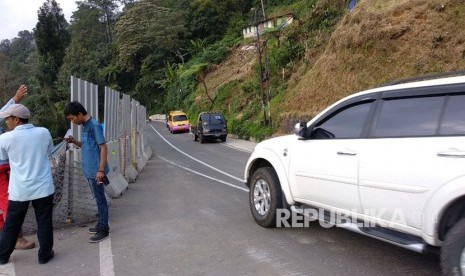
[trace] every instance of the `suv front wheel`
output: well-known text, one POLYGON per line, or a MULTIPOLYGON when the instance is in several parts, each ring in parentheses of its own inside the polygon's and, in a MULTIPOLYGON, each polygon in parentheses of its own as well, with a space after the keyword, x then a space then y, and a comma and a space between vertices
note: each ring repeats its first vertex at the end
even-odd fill
POLYGON ((263 167, 256 170, 253 174, 251 178, 249 194, 249 205, 255 221, 260 225, 267 228, 276 227, 276 219, 277 209, 282 208, 282 193, 279 180, 273 168, 269 167, 263 167))
POLYGON ((441 263, 443 274, 448 276, 453 275, 461 276, 465 275, 465 218, 459 221, 451 228, 447 234, 445 241, 441 248, 441 263))

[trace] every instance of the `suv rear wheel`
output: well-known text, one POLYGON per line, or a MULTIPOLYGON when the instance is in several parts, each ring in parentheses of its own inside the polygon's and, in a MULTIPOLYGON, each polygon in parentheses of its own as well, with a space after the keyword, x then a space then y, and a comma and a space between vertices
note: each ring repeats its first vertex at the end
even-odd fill
POLYGON ((282 193, 279 180, 273 168, 269 167, 263 167, 256 170, 252 175, 249 193, 249 203, 251 211, 255 221, 261 226, 269 228, 276 226, 276 217, 277 209, 282 208, 282 193))
POLYGON ((451 275, 465 275, 465 218, 459 221, 451 228, 447 234, 445 241, 441 248, 441 263, 443 274, 448 276, 451 275))

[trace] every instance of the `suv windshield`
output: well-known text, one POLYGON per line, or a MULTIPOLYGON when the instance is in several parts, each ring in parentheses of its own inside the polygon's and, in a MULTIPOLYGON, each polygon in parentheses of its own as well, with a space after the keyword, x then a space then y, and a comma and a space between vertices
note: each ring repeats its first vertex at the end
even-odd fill
POLYGON ((186 115, 176 115, 174 116, 173 117, 173 122, 182 121, 186 121, 188 120, 186 115))
POLYGON ((225 123, 223 118, 222 115, 218 114, 206 114, 202 116, 202 119, 204 123, 213 124, 223 124, 225 123))

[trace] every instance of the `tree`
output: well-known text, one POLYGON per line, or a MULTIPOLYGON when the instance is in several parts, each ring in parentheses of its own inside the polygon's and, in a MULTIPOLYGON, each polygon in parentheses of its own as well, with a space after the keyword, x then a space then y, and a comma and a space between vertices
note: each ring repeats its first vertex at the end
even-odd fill
POLYGON ((130 73, 137 79, 133 96, 142 102, 150 98, 150 94, 159 91, 158 81, 162 79, 164 75, 162 70, 166 62, 174 62, 176 59, 176 54, 187 42, 186 38, 187 32, 185 25, 185 18, 183 13, 174 9, 163 6, 162 1, 154 0, 142 0, 139 2, 135 3, 133 7, 125 11, 116 25, 116 37, 118 48, 118 52, 117 65, 123 72, 130 73))
MULTIPOLYGON (((159 5, 159 1, 142 0, 136 4, 122 16, 116 26, 116 31, 119 54, 118 61, 122 68, 129 71, 134 70, 139 71, 144 62, 151 53, 156 52, 170 53, 174 49, 179 49, 186 42, 185 38, 187 34, 186 32, 184 16, 181 12, 159 5)), ((164 65, 164 61, 159 61, 161 68, 164 65)))
POLYGON ((110 47, 108 43, 106 29, 106 24, 100 20, 100 10, 96 7, 83 2, 78 2, 78 8, 73 14, 72 19, 72 23, 69 28, 72 37, 71 42, 66 52, 63 65, 60 71, 60 75, 59 79, 60 85, 59 90, 69 88, 69 76, 73 75, 82 79, 98 84, 104 84, 104 79, 99 71, 109 63, 108 52, 110 47))
POLYGON ((70 34, 67 29, 68 24, 58 4, 55 0, 47 0, 39 10, 38 13, 38 21, 34 30, 34 34, 38 53, 40 61, 40 66, 39 79, 43 88, 53 88, 58 75, 58 71, 63 62, 66 47, 69 45, 70 39, 70 34))
POLYGON ((34 67, 32 68, 28 65, 37 63, 33 60, 31 60, 31 57, 36 58, 36 56, 31 56, 35 51, 34 35, 29 31, 25 30, 18 33, 18 37, 13 38, 10 45, 8 53, 9 59, 9 69, 12 74, 18 78, 18 83, 15 84, 15 86, 26 82, 35 74, 34 67))
POLYGON ((118 15, 118 6, 119 8, 118 2, 125 4, 130 4, 134 1, 126 1, 104 0, 88 0, 86 1, 79 1, 77 2, 79 6, 87 6, 91 10, 97 10, 99 13, 99 20, 104 23, 105 28, 105 32, 107 43, 111 43, 113 40, 113 33, 114 25, 117 19, 118 15))
POLYGON ((14 80, 14 78, 8 68, 8 56, 1 51, 0 52, 0 99, 2 102, 6 102, 10 96, 11 92, 9 91, 14 88, 11 84, 14 80))
POLYGON ((7 101, 21 84, 25 83, 29 83, 35 74, 37 69, 37 57, 35 53, 34 35, 29 31, 25 31, 18 32, 18 36, 10 40, 3 40, 0 44, 0 93, 2 102, 7 101))
POLYGON ((9 53, 11 46, 11 41, 9 39, 5 39, 0 42, 0 52, 4 54, 5 55, 9 55, 9 53))
POLYGON ((251 0, 224 0, 220 1, 214 0, 193 0, 189 8, 188 18, 191 34, 192 32, 193 37, 201 39, 208 38, 210 42, 217 40, 222 37, 223 37, 232 17, 236 14, 244 15, 250 10, 251 0))
POLYGON ((63 117, 60 109, 58 112, 56 106, 69 98, 62 98, 57 92, 56 85, 59 70, 63 63, 66 49, 70 41, 70 34, 67 29, 68 23, 65 18, 61 9, 55 0, 48 0, 39 8, 38 15, 38 21, 34 30, 34 34, 37 52, 39 59, 39 68, 38 77, 40 88, 40 94, 36 95, 36 99, 46 104, 37 105, 36 113, 44 113, 45 109, 49 115, 48 117, 39 116, 38 120, 42 120, 39 124, 47 127, 52 131, 52 136, 56 137, 66 126, 63 123, 63 117))

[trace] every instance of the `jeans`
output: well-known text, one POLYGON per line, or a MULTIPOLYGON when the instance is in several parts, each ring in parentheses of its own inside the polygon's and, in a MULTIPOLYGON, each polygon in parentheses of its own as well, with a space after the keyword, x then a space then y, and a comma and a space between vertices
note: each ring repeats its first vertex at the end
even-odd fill
POLYGON ((104 184, 97 184, 96 179, 90 178, 87 179, 91 191, 93 195, 97 205, 99 217, 97 226, 101 228, 108 228, 109 226, 108 222, 109 218, 108 211, 108 204, 105 195, 104 188, 104 184))
POLYGON ((50 256, 54 244, 53 235, 53 220, 52 216, 53 212, 53 202, 54 194, 48 196, 30 201, 8 201, 8 211, 5 223, 0 240, 0 262, 5 263, 8 261, 15 247, 17 239, 26 215, 30 202, 31 202, 34 209, 37 225, 37 236, 40 247, 38 253, 39 260, 47 260, 50 256))

